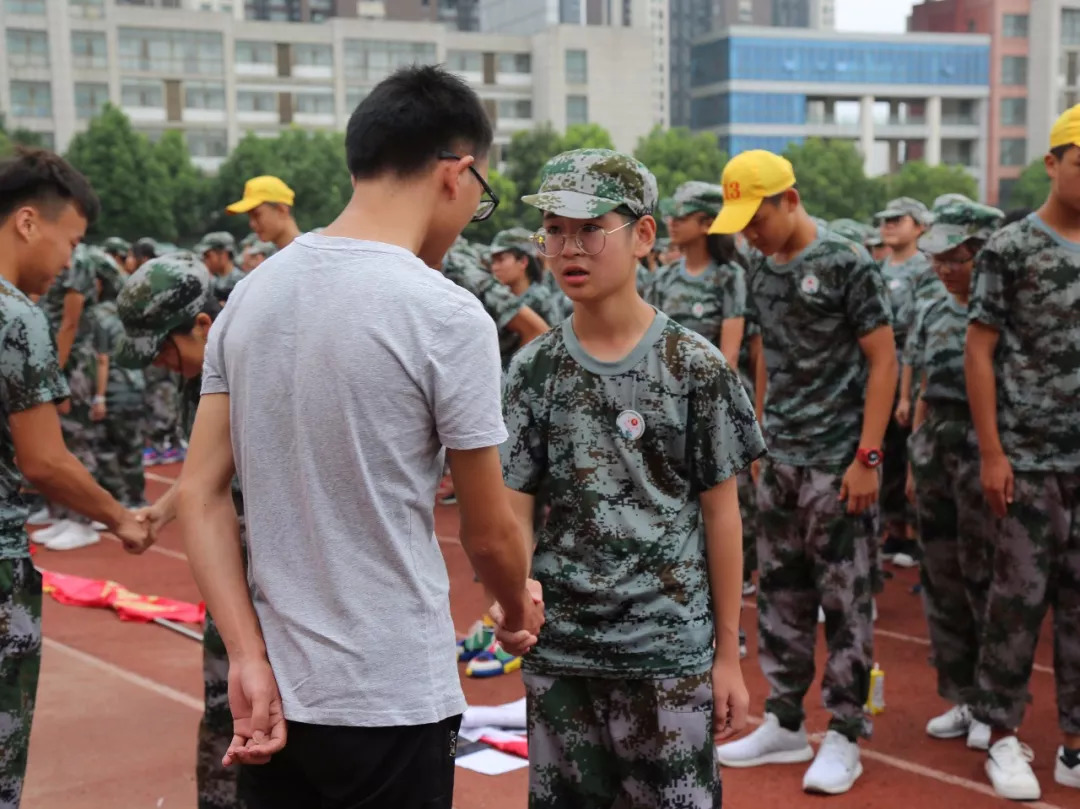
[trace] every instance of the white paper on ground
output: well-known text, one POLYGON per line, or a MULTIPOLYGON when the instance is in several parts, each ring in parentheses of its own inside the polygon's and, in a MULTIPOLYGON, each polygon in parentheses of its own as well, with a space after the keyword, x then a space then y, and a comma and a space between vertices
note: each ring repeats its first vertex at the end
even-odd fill
POLYGON ((500 741, 505 740, 514 740, 526 737, 524 731, 508 731, 500 728, 484 726, 472 728, 462 728, 459 732, 459 737, 471 742, 477 741, 484 737, 500 741))
POLYGON ((528 761, 519 757, 506 754, 494 749, 486 749, 458 758, 455 765, 481 774, 494 776, 503 774, 528 767, 528 761))
POLYGON ((461 728, 465 729, 483 726, 508 729, 523 729, 527 728, 526 719, 526 700, 523 698, 515 702, 494 706, 476 706, 467 708, 462 718, 461 728))

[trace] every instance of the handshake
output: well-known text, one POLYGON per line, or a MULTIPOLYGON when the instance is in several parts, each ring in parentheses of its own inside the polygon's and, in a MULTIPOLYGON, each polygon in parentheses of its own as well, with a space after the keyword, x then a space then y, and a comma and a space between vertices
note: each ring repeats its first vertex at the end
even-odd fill
POLYGON ((539 632, 545 621, 542 587, 538 581, 528 579, 520 598, 513 605, 504 605, 497 602, 491 606, 490 614, 496 625, 496 638, 504 650, 514 656, 523 656, 537 643, 539 632))
POLYGON ((158 530, 169 521, 169 517, 163 512, 155 505, 134 510, 125 510, 123 518, 113 527, 111 532, 121 540, 126 551, 133 554, 141 554, 156 542, 158 530))

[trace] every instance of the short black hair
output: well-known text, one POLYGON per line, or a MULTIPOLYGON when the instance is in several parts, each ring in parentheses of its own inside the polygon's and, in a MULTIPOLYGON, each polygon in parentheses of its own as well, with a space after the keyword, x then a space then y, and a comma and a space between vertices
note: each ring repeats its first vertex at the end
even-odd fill
POLYGON ((526 276, 530 283, 538 283, 542 278, 542 272, 537 258, 533 255, 517 247, 510 247, 503 251, 509 253, 517 260, 525 259, 527 261, 526 268, 526 276))
POLYGON ((435 162, 443 151, 480 159, 486 156, 493 140, 492 125, 478 96, 465 82, 438 66, 413 66, 400 69, 377 85, 353 112, 347 127, 345 143, 348 169, 356 179, 369 179, 388 173, 404 178, 416 175, 435 162))
POLYGON ((66 205, 72 204, 91 225, 100 213, 100 203, 88 180, 65 160, 53 152, 35 148, 18 148, 13 155, 0 161, 0 224, 6 221, 13 212, 29 203, 39 208, 50 218, 57 217, 66 205))
POLYGON ((157 257, 157 245, 152 239, 146 238, 141 238, 132 247, 132 254, 138 259, 151 259, 157 257))
POLYGON ((1002 220, 1001 227, 1004 227, 1026 218, 1033 212, 1033 209, 1028 207, 1020 207, 1011 210, 1006 213, 1002 220))
POLYGON ((1080 148, 1074 144, 1064 144, 1062 145, 1050 150, 1050 154, 1054 156, 1059 161, 1063 159, 1069 151, 1075 148, 1080 148))

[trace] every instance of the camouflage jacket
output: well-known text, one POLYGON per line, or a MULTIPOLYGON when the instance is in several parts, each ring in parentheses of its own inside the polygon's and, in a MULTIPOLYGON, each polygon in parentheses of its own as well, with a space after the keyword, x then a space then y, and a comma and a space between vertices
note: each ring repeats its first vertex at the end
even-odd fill
MULTIPOLYGON (((106 398, 106 405, 109 412, 143 411, 146 382, 144 371, 122 368, 117 363, 110 361, 106 398)), ((94 354, 111 356, 124 329, 119 317, 115 300, 96 304, 91 309, 91 315, 94 325, 94 354)))
POLYGON ((69 394, 67 383, 58 365, 55 347, 45 314, 8 281, 0 279, 0 422, 0 559, 17 559, 29 556, 25 525, 29 512, 20 494, 22 476, 16 465, 14 443, 9 424, 10 416, 42 404, 65 399, 69 394))
POLYGON ((470 292, 479 299, 485 310, 495 322, 500 333, 504 332, 506 326, 520 311, 524 304, 512 292, 478 264, 468 251, 455 247, 450 250, 443 262, 442 273, 450 280, 470 292))
POLYGON ((892 322, 898 350, 902 350, 909 332, 914 322, 916 305, 916 288, 925 283, 924 273, 929 271, 936 282, 937 276, 933 272, 929 258, 923 252, 916 252, 912 257, 899 264, 893 264, 888 257, 879 264, 887 289, 893 317, 892 322))
POLYGON ((92 345, 94 334, 94 322, 90 311, 97 301, 96 278, 92 264, 81 257, 78 248, 69 266, 60 273, 40 300, 38 305, 45 312, 54 341, 62 323, 64 303, 67 293, 72 292, 83 296, 84 304, 78 327, 65 370, 69 373, 76 369, 87 372, 86 365, 94 362, 92 345))
POLYGON ((601 362, 584 353, 569 320, 523 348, 513 360, 505 382, 504 410, 509 436, 502 448, 504 476, 510 488, 542 497, 552 510, 537 538, 532 574, 544 586, 546 621, 539 644, 524 664, 537 673, 613 677, 670 677, 707 671, 712 661, 714 632, 699 495, 738 473, 766 450, 749 401, 735 374, 709 342, 659 313, 647 333, 626 358, 616 363, 601 362))
POLYGON ((1080 425, 1075 414, 1080 391, 1080 243, 1069 242, 1053 231, 1034 214, 994 233, 977 257, 968 319, 999 331, 995 360, 999 434, 1002 445, 1015 470, 1080 472, 1080 425))
POLYGON ((211 286, 214 296, 222 303, 226 302, 229 296, 236 285, 247 276, 242 270, 234 266, 230 272, 221 276, 213 276, 211 280, 211 286))
MULTIPOLYGON (((522 305, 527 306, 553 327, 561 321, 558 303, 547 287, 540 283, 532 283, 519 298, 522 305)), ((521 338, 518 333, 500 329, 499 336, 500 351, 504 367, 508 364, 511 357, 520 348, 521 338)))
MULTIPOLYGON (((968 312, 967 307, 959 303, 952 295, 932 301, 919 309, 914 326, 908 335, 904 355, 904 363, 914 368, 919 368, 926 377, 926 389, 923 397, 928 403, 941 402, 967 403, 968 399, 965 385, 964 352, 968 312)), ((913 382, 917 390, 919 382, 913 382)))
POLYGON ((816 240, 788 264, 780 265, 758 253, 748 272, 748 292, 762 331, 768 383, 765 406, 765 429, 771 456, 782 463, 800 466, 834 466, 848 463, 853 459, 861 432, 868 370, 858 339, 877 329, 891 325, 890 308, 881 272, 863 247, 821 227, 816 240))
POLYGON ((648 301, 678 323, 704 337, 719 347, 722 323, 727 319, 746 317, 746 272, 741 266, 726 264, 720 267, 712 261, 700 275, 692 275, 686 270, 685 259, 679 260, 659 270, 649 292, 648 301))

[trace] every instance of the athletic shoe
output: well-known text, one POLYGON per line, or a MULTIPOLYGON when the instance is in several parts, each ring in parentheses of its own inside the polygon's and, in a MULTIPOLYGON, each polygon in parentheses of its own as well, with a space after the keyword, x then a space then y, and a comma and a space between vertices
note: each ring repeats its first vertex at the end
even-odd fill
POLYGON ((743 583, 742 593, 744 597, 749 597, 755 595, 757 591, 755 584, 751 581, 747 581, 743 583))
POLYGON ((60 520, 55 522, 50 526, 30 533, 30 540, 36 544, 40 544, 44 545, 51 539, 67 530, 74 523, 69 520, 60 520))
POLYGON ((825 624, 826 620, 825 611, 824 613, 823 607, 819 606, 818 613, 818 624, 825 624))
POLYGON ((883 561, 891 561, 896 554, 905 550, 904 544, 905 540, 899 537, 888 535, 880 550, 880 556, 883 561))
POLYGON ((439 499, 439 504, 446 506, 455 505, 457 504, 457 499, 455 493, 451 493, 439 499))
POLYGON ((494 625, 487 622, 491 619, 482 619, 475 622, 466 637, 457 642, 457 658, 459 662, 469 662, 488 648, 494 640, 494 625))
POLYGON ((739 648, 740 660, 745 659, 748 655, 748 649, 745 631, 741 627, 739 630, 739 648))
POLYGON ((906 539, 902 541, 900 549, 894 555, 892 559, 892 564, 898 567, 905 568, 913 568, 919 565, 921 558, 921 550, 917 541, 912 539, 906 539))
POLYGON ((1003 798, 1019 801, 1030 801, 1039 800, 1041 796, 1041 787, 1031 767, 1034 755, 1030 747, 1021 744, 1016 736, 1010 736, 1002 739, 990 747, 985 767, 988 776, 997 795, 1003 798))
POLYGON ((522 661, 520 657, 515 657, 504 651, 497 641, 493 641, 489 647, 471 660, 466 667, 466 675, 475 678, 483 678, 494 677, 521 669, 522 661))
POLYGON ((53 519, 47 506, 43 506, 29 515, 27 522, 31 524, 40 525, 47 525, 52 524, 53 519))
POLYGON ((971 749, 985 751, 989 749, 991 737, 991 730, 990 726, 972 718, 971 726, 967 735, 966 746, 971 749))
POLYGON ((157 450, 151 447, 145 447, 143 454, 143 467, 152 467, 161 464, 161 455, 157 450))
POLYGON ((89 525, 92 529, 99 532, 107 530, 107 526, 103 523, 99 521, 94 521, 89 525))
POLYGON ((1058 748, 1055 767, 1055 780, 1059 785, 1080 789, 1080 757, 1074 752, 1067 752, 1063 746, 1058 748))
POLYGON ((804 724, 796 731, 791 731, 781 727, 776 716, 767 713, 764 722, 747 737, 716 747, 716 758, 723 766, 735 768, 747 768, 768 764, 799 763, 810 761, 815 755, 809 743, 804 724))
POLYGON ((926 731, 929 736, 939 739, 952 739, 967 735, 972 725, 973 720, 970 708, 964 705, 959 705, 951 708, 945 713, 932 719, 927 723, 926 731))
POLYGON ((826 735, 812 764, 804 776, 803 787, 804 791, 834 795, 843 794, 850 790, 863 771, 858 744, 853 742, 837 731, 829 730, 826 735))
POLYGON ((187 453, 182 448, 176 447, 168 447, 161 455, 160 463, 165 464, 170 464, 184 461, 187 453))
POLYGON ((52 551, 67 551, 89 546, 98 543, 100 539, 100 534, 88 525, 72 523, 68 529, 47 541, 45 547, 52 551))

